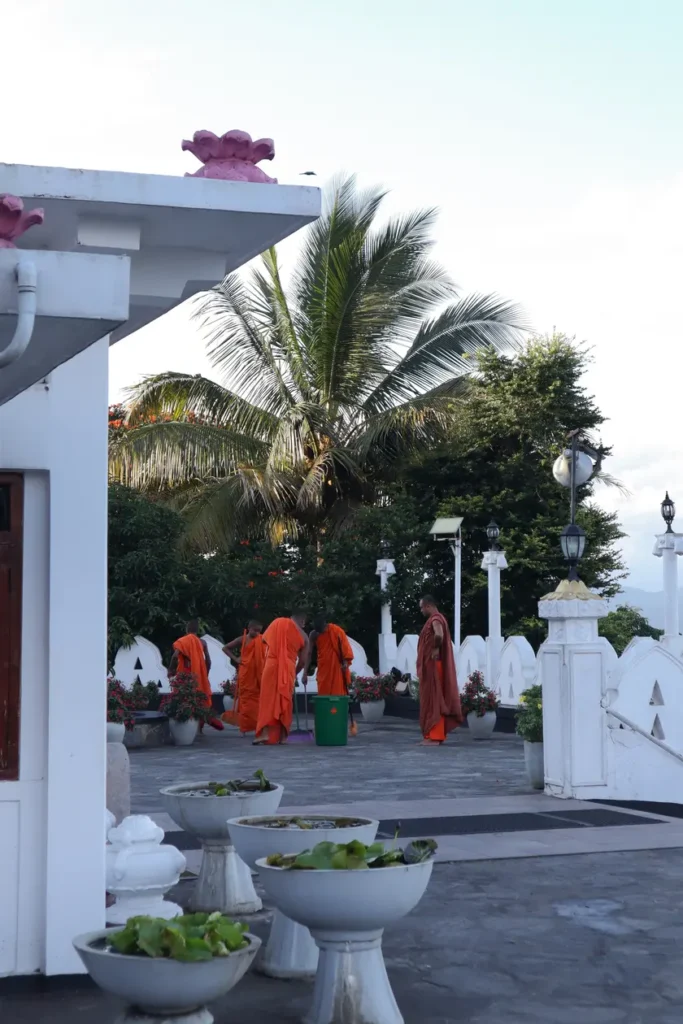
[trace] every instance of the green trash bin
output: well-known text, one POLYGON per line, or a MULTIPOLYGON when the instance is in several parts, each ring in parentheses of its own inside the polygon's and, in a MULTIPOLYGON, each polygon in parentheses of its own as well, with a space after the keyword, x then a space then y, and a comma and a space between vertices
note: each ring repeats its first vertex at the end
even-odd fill
POLYGON ((348 725, 349 697, 345 695, 341 696, 324 696, 316 695, 314 709, 315 739, 317 746, 340 746, 347 745, 348 737, 348 725))

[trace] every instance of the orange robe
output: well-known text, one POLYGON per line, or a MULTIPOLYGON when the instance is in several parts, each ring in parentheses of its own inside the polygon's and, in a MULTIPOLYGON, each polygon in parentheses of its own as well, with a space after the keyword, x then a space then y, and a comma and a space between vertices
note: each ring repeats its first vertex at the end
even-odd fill
POLYGON ((293 708, 293 695, 296 677, 296 667, 299 653, 305 645, 306 641, 304 635, 291 618, 278 618, 273 621, 264 634, 263 638, 268 648, 261 683, 258 718, 256 729, 257 740, 266 729, 269 743, 273 744, 280 742, 287 736, 291 728, 293 708))
POLYGON ((328 696, 344 695, 348 693, 348 689, 350 682, 350 668, 342 671, 342 661, 353 661, 353 652, 345 632, 342 628, 334 624, 328 624, 327 629, 318 635, 316 640, 317 654, 317 690, 319 695, 328 696))
POLYGON ((420 725, 424 737, 435 742, 444 742, 448 733, 462 724, 463 718, 460 702, 453 650, 448 624, 442 613, 436 612, 427 621, 419 637, 417 657, 417 668, 420 690, 420 725), (434 646, 434 624, 437 620, 441 624, 443 639, 438 659, 432 659, 432 653, 434 646))
POLYGON ((267 648, 263 637, 259 635, 250 640, 245 630, 240 651, 240 661, 237 678, 235 708, 222 716, 223 720, 237 725, 242 733, 254 732, 257 726, 261 680, 266 658, 267 648))
POLYGON ((173 644, 174 650, 178 652, 178 671, 194 675, 197 681, 198 689, 204 693, 211 705, 211 690, 206 663, 204 647, 199 637, 194 634, 187 634, 173 644))

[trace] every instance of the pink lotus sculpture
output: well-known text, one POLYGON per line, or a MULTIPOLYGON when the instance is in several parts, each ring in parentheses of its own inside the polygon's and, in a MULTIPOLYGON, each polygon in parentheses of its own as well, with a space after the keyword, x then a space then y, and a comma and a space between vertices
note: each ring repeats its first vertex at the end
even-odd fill
POLYGON ((6 193, 0 195, 0 249, 16 248, 14 241, 31 227, 44 223, 44 211, 41 207, 25 213, 23 201, 19 197, 6 193))
POLYGON ((270 177, 255 165, 263 160, 272 160, 274 156, 274 144, 272 139, 260 139, 253 141, 248 133, 237 130, 232 130, 219 137, 212 132, 204 130, 195 133, 192 141, 186 140, 182 141, 182 150, 190 152, 199 159, 204 166, 192 174, 188 173, 184 176, 193 176, 213 179, 259 183, 277 183, 277 179, 270 177))

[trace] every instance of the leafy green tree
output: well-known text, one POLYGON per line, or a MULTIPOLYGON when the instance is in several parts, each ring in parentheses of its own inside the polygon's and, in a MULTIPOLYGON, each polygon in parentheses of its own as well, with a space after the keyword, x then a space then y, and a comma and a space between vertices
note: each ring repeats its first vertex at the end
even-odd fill
POLYGON ((173 491, 180 494, 191 541, 205 551, 228 550, 237 538, 269 536, 275 543, 301 536, 321 544, 324 535, 347 523, 357 509, 376 500, 379 484, 392 478, 408 458, 427 452, 449 433, 454 398, 462 394, 479 351, 514 351, 526 322, 517 307, 493 295, 460 297, 443 269, 431 259, 433 209, 378 221, 385 193, 377 189, 359 193, 352 177, 332 186, 324 215, 309 228, 289 287, 285 292, 275 250, 264 253, 261 265, 248 279, 234 273, 206 297, 199 315, 208 334, 208 356, 224 383, 170 372, 147 378, 131 390, 130 429, 117 429, 111 443, 112 478, 150 491, 173 491))
POLYGON ((663 634, 663 630, 653 627, 637 608, 627 605, 622 605, 612 611, 605 617, 599 621, 599 634, 607 639, 620 656, 634 637, 650 637, 658 640, 663 634))

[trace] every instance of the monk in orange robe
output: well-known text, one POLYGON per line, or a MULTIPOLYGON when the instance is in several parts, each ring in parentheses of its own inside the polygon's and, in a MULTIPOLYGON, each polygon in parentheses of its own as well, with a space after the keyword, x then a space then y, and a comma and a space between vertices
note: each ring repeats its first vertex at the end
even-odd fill
POLYGON ((289 618, 276 618, 267 629, 263 637, 268 649, 261 681, 261 686, 255 744, 275 744, 285 742, 291 728, 293 708, 293 696, 297 674, 307 663, 308 638, 304 630, 307 615, 297 612, 289 618))
POLYGON ((452 642, 447 621, 439 611, 433 597, 425 595, 420 602, 420 609, 427 621, 419 637, 417 657, 417 669, 419 681, 420 713, 420 723, 424 744, 431 745, 444 743, 447 734, 463 722, 456 673, 452 642))
POLYGON ((238 667, 234 708, 222 715, 222 720, 238 726, 241 734, 245 735, 256 730, 258 716, 261 681, 266 658, 267 648, 262 633, 262 624, 252 619, 242 635, 224 646, 223 650, 238 667))
POLYGON ((350 669, 353 659, 353 652, 345 632, 340 626, 328 622, 321 616, 315 620, 315 627, 309 638, 309 656, 304 677, 306 683, 310 659, 315 651, 317 655, 317 693, 324 696, 346 695, 351 680, 350 669))
MULTIPOLYGON (((173 644, 174 649, 168 671, 169 680, 179 672, 188 673, 193 675, 197 681, 198 689, 205 695, 209 709, 212 704, 212 696, 208 673, 211 666, 211 661, 206 642, 198 637, 199 627, 198 620, 194 619, 188 622, 186 626, 187 633, 173 644)), ((213 728, 221 731, 225 728, 219 719, 212 717, 207 720, 213 728)), ((204 725, 202 721, 200 728, 204 725)))

